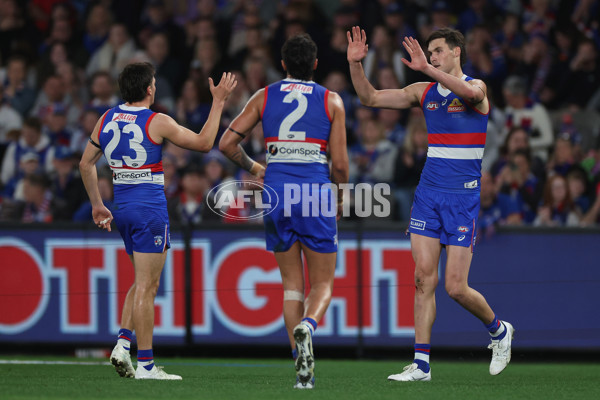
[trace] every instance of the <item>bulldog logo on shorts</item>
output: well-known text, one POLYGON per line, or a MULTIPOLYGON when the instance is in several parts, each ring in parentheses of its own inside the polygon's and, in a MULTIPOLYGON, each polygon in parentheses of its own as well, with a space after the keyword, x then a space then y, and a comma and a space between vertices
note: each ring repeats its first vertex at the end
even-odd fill
POLYGON ((154 243, 157 247, 162 245, 163 241, 162 236, 159 235, 154 237, 154 243))

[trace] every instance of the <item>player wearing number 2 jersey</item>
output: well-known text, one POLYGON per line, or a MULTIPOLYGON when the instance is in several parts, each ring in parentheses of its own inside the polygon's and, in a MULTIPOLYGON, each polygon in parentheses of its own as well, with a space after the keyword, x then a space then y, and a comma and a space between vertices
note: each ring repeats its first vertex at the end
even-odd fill
POLYGON ((119 87, 125 103, 107 111, 98 121, 92 133, 80 163, 82 178, 91 201, 93 218, 98 227, 110 231, 113 214, 103 205, 97 184, 96 162, 104 154, 113 173, 114 193, 114 219, 134 267, 135 279, 125 298, 118 341, 111 355, 111 361, 120 376, 141 379, 159 379, 180 380, 181 376, 168 374, 155 366, 152 349, 152 335, 154 323, 154 300, 169 245, 169 226, 164 189, 164 178, 161 153, 164 140, 168 140, 181 147, 207 153, 213 146, 225 101, 237 84, 234 75, 224 73, 217 87, 209 77, 210 90, 213 96, 213 104, 207 121, 199 134, 180 126, 169 116, 151 111, 149 107, 153 104, 156 90, 153 66, 147 62, 127 65, 119 76, 119 87), (129 353, 134 326, 136 333, 138 348, 138 367, 134 372, 129 353))
POLYGON ((309 389, 314 386, 314 360, 312 350, 312 335, 330 302, 337 254, 337 227, 335 214, 327 216, 325 212, 303 216, 303 203, 300 199, 310 197, 318 203, 332 194, 327 184, 346 183, 348 178, 348 158, 346 149, 345 112, 340 96, 311 81, 317 62, 317 47, 308 34, 288 38, 282 49, 282 65, 288 77, 256 92, 239 115, 234 120, 220 142, 220 148, 232 161, 261 178, 276 192, 280 202, 264 218, 267 248, 273 251, 281 272, 284 291, 284 319, 294 357, 297 374, 295 388, 309 389), (265 140, 267 169, 250 159, 239 144, 259 121, 261 121, 265 140), (305 300, 304 279, 301 251, 306 259, 311 289, 305 300), (293 203, 286 195, 286 188, 303 188, 293 203), (327 161, 327 148, 331 158, 331 172, 327 161))
POLYGON ((490 108, 484 82, 468 77, 462 73, 462 65, 466 59, 464 37, 460 32, 448 28, 435 31, 428 37, 427 44, 431 64, 427 59, 419 43, 411 37, 405 37, 403 45, 412 60, 402 59, 403 63, 410 68, 428 75, 434 82, 419 82, 401 89, 375 90, 366 79, 361 63, 368 50, 365 32, 354 26, 347 34, 349 44, 347 54, 353 84, 362 103, 367 106, 398 109, 419 106, 423 109, 428 132, 428 150, 426 163, 414 197, 409 228, 412 254, 415 262, 415 298, 414 311, 415 333, 415 361, 404 368, 404 372, 388 376, 389 380, 402 381, 431 380, 429 360, 431 332, 436 313, 435 291, 438 281, 438 268, 442 247, 446 247, 445 287, 451 297, 485 324, 491 335, 492 360, 489 370, 492 375, 498 375, 508 364, 511 357, 511 345, 514 329, 510 323, 498 320, 485 298, 468 284, 468 280, 480 204, 479 187, 481 172, 481 161, 485 144, 488 115, 490 108))

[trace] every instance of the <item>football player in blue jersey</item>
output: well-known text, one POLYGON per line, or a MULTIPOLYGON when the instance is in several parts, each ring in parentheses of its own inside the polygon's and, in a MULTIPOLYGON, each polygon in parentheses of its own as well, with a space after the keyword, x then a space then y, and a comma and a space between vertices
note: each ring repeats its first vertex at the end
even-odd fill
POLYGON ((152 341, 154 322, 154 302, 166 256, 166 251, 170 246, 169 224, 164 189, 164 176, 161 151, 165 140, 187 149, 208 152, 213 146, 225 102, 237 83, 232 73, 224 73, 217 87, 209 77, 209 86, 214 99, 207 122, 198 134, 179 125, 169 116, 151 111, 149 107, 153 104, 156 90, 153 66, 149 63, 137 63, 126 66, 119 76, 119 86, 124 103, 105 112, 96 124, 80 162, 81 175, 91 202, 93 220, 98 227, 110 231, 113 216, 135 270, 135 280, 125 297, 117 343, 111 355, 111 361, 120 376, 139 379, 156 379, 181 380, 180 376, 166 373, 155 365, 152 348, 152 341), (112 213, 104 206, 98 189, 96 163, 103 154, 113 172, 114 198, 112 213), (133 369, 129 352, 134 328, 137 336, 138 358, 137 370, 133 369))
POLYGON ((438 268, 442 247, 445 246, 447 255, 445 289, 451 297, 485 324, 491 336, 492 359, 489 370, 492 375, 498 375, 509 363, 514 329, 510 323, 498 319, 483 296, 468 285, 468 275, 472 258, 480 201, 481 161, 485 144, 488 115, 490 109, 485 82, 464 75, 461 68, 466 59, 464 37, 459 31, 446 28, 435 31, 428 37, 426 45, 430 63, 416 38, 405 37, 403 45, 411 60, 401 59, 406 66, 429 76, 435 82, 418 82, 401 89, 377 90, 371 85, 365 76, 361 61, 367 54, 366 32, 354 26, 347 34, 348 44, 347 55, 353 84, 362 104, 371 107, 402 109, 421 106, 425 117, 429 142, 427 158, 414 198, 409 228, 412 253, 415 264, 415 297, 414 312, 415 334, 415 360, 401 373, 392 375, 387 379, 398 381, 431 380, 429 361, 431 331, 436 312, 435 291, 438 281, 438 268))
MULTIPOLYGON (((282 47, 282 65, 287 74, 286 78, 257 91, 248 102, 242 112, 233 121, 221 140, 219 147, 227 157, 243 168, 260 177, 264 176, 264 183, 276 193, 280 203, 269 202, 273 209, 264 219, 267 249, 273 251, 281 272, 284 294, 284 319, 291 345, 297 373, 295 389, 312 389, 314 385, 314 358, 312 348, 312 337, 331 300, 337 252, 337 229, 336 214, 342 205, 335 195, 335 185, 348 183, 348 158, 346 146, 345 111, 341 97, 312 81, 313 72, 317 65, 317 47, 308 34, 302 34, 288 39, 282 47), (240 143, 258 122, 262 122, 266 151, 267 170, 245 153, 240 143), (301 252, 307 263, 310 291, 306 297, 301 252), (318 212, 314 215, 311 207, 302 208, 316 199, 318 212), (301 189, 294 192, 294 200, 290 197, 291 189, 301 189)), ((269 203, 268 197, 263 194, 263 202, 269 203)), ((337 191, 339 200, 343 191, 337 191)))

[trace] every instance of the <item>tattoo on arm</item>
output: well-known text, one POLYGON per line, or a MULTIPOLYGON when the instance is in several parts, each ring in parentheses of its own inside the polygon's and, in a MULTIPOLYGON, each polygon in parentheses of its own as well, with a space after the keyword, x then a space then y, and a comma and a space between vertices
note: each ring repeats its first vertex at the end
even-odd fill
POLYGON ((243 148, 239 144, 236 151, 231 154, 229 158, 235 163, 239 166, 248 171, 251 169, 255 162, 248 156, 243 148))

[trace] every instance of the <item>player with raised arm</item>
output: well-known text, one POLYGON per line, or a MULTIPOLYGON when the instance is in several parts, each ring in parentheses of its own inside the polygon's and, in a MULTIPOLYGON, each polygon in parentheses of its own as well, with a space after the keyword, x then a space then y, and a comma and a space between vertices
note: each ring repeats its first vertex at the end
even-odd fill
POLYGON ((402 89, 375 90, 366 78, 361 63, 368 50, 365 32, 357 26, 347 33, 348 43, 347 55, 353 84, 362 104, 373 107, 402 109, 412 107, 421 107, 425 115, 429 144, 427 158, 414 198, 409 228, 412 254, 415 262, 415 302, 414 306, 415 346, 414 362, 404 368, 404 372, 389 376, 390 380, 402 381, 431 380, 429 361, 431 332, 436 313, 435 291, 438 281, 438 268, 442 246, 446 247, 447 254, 445 287, 450 297, 483 322, 491 334, 492 359, 489 370, 492 375, 498 375, 509 363, 514 329, 510 322, 499 321, 483 296, 468 285, 468 275, 472 258, 480 201, 481 162, 485 145, 488 116, 490 108, 485 82, 463 75, 462 66, 466 59, 463 34, 455 30, 446 28, 433 32, 426 41, 430 59, 429 63, 418 41, 407 36, 402 43, 412 60, 401 59, 406 66, 429 76, 434 82, 414 83, 402 89))
MULTIPOLYGON (((317 65, 317 47, 308 34, 302 34, 288 39, 282 47, 282 67, 288 73, 285 79, 257 91, 248 102, 242 112, 233 121, 221 140, 219 147, 226 156, 243 168, 260 177, 264 176, 264 182, 275 191, 280 200, 277 206, 270 204, 267 196, 263 195, 263 202, 274 206, 274 210, 264 217, 267 249, 273 251, 281 272, 284 293, 283 304, 284 319, 291 345, 297 373, 295 389, 312 389, 314 385, 314 358, 312 348, 312 337, 331 300, 337 252, 336 198, 333 198, 333 215, 319 211, 319 215, 302 215, 302 202, 286 205, 285 184, 302 188, 302 196, 314 195, 310 188, 318 187, 325 196, 318 195, 317 199, 330 198, 336 191, 330 185, 346 183, 348 179, 348 158, 346 146, 345 113, 343 103, 339 95, 326 89, 312 81, 313 72, 317 65), (263 128, 266 150, 267 169, 250 158, 239 144, 260 120, 263 128), (305 299, 302 252, 306 261, 311 291, 305 299), (331 161, 330 171, 326 154, 328 148, 331 161)), ((338 200, 337 211, 342 203, 338 200)))
POLYGON ((125 103, 109 110, 98 120, 80 161, 81 175, 91 202, 93 220, 98 227, 110 231, 113 215, 102 202, 97 183, 96 161, 104 154, 113 173, 114 195, 113 213, 115 221, 135 270, 135 280, 125 298, 118 340, 110 359, 120 376, 139 379, 181 380, 181 376, 168 374, 155 365, 152 347, 154 320, 154 300, 170 243, 169 225, 164 188, 164 175, 162 167, 162 147, 166 139, 178 146, 197 151, 208 152, 213 146, 225 101, 237 84, 234 74, 224 73, 217 87, 209 77, 210 90, 213 96, 212 107, 207 121, 199 134, 180 126, 169 116, 151 111, 149 107, 153 104, 156 92, 154 67, 149 63, 134 63, 126 66, 119 76, 119 87, 125 103), (129 352, 134 328, 137 336, 138 358, 137 370, 133 369, 129 352))

